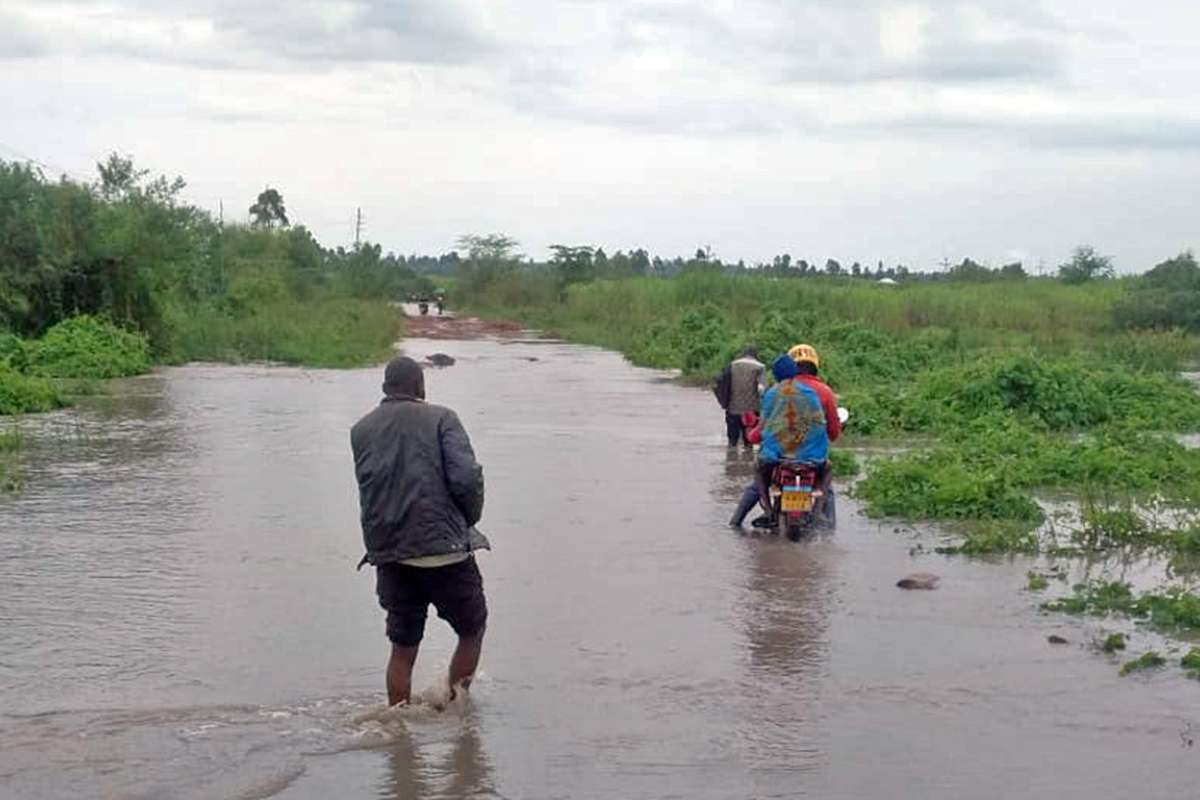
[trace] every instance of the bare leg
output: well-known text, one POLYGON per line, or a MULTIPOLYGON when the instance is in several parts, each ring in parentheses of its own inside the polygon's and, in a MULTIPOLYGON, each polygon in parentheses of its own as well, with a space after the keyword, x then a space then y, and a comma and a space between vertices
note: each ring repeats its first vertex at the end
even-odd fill
POLYGON ((468 688, 477 668, 481 655, 483 637, 485 631, 481 630, 469 636, 460 636, 458 643, 449 666, 449 683, 452 693, 455 687, 461 685, 464 689, 468 688))
POLYGON ((391 654, 387 668, 386 679, 389 705, 396 705, 400 703, 408 704, 411 694, 411 681, 413 668, 418 652, 419 646, 404 646, 393 644, 391 654))

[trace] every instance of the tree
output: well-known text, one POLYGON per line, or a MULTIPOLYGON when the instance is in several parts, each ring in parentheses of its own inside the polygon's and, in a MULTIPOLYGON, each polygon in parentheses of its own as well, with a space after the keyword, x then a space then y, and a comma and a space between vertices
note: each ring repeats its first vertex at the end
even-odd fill
POLYGON ((457 249, 466 251, 468 260, 475 261, 502 262, 513 260, 518 243, 515 239, 499 233, 484 235, 468 234, 459 237, 457 241, 457 249))
POLYGON ((647 251, 639 247, 629 255, 631 269, 634 275, 643 276, 647 274, 651 268, 651 261, 647 251))
POLYGON ((842 273, 842 268, 839 262, 836 259, 828 258, 825 267, 825 272, 830 275, 838 275, 842 273))
POLYGON ((277 190, 268 187, 258 195, 256 202, 248 209, 252 219, 251 224, 256 227, 274 228, 276 224, 285 228, 290 225, 282 196, 277 190))
POLYGON ((564 287, 574 283, 584 282, 593 279, 593 262, 594 250, 591 246, 581 245, 572 246, 562 245, 551 245, 550 249, 553 253, 551 263, 555 265, 559 274, 561 285, 564 287))
POLYGON ((1200 267, 1190 251, 1155 266, 1134 284, 1134 289, 1114 306, 1114 315, 1117 323, 1123 327, 1146 328, 1163 330, 1178 329, 1200 332, 1200 267))
POLYGON ((1025 271, 1021 262, 1014 262, 1000 267, 999 274, 1001 278, 1008 279, 1013 279, 1017 280, 1026 278, 1027 274, 1025 271))
POLYGON ((134 167, 133 160, 129 157, 112 152, 105 161, 96 165, 100 176, 98 190, 102 198, 109 201, 118 199, 128 196, 148 173, 148 170, 139 170, 134 167))
POLYGON ((860 262, 854 261, 851 266, 851 274, 855 277, 862 277, 862 268, 860 262))
POLYGON ((1069 284, 1079 284, 1098 279, 1111 279, 1115 273, 1111 257, 1099 255, 1092 246, 1085 245, 1077 247, 1074 251, 1071 261, 1059 266, 1058 275, 1063 282, 1069 284))
POLYGON ((991 270, 969 258, 964 258, 961 263, 950 268, 947 273, 947 277, 952 280, 976 282, 988 281, 995 277, 991 270))

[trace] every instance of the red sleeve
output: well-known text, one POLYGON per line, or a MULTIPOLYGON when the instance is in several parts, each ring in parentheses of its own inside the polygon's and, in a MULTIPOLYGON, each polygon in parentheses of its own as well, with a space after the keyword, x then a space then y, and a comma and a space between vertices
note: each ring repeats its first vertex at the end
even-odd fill
POLYGON ((842 426, 838 414, 838 401, 836 395, 828 385, 823 382, 813 385, 820 397, 826 419, 827 431, 830 442, 837 441, 842 431, 842 426))
POLYGON ((762 436, 762 423, 761 421, 754 427, 745 433, 745 439, 748 444, 761 444, 762 436))

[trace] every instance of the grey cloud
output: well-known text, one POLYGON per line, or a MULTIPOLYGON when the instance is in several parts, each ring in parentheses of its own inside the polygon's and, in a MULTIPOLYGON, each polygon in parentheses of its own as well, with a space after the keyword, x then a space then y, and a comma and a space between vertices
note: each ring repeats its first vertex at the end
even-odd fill
POLYGON ((1011 39, 997 42, 946 41, 927 48, 910 68, 901 68, 889 74, 885 69, 880 76, 900 79, 917 79, 933 82, 970 83, 983 81, 1052 79, 1062 73, 1062 58, 1059 49, 1044 41, 1029 39, 1011 39))
POLYGON ((1001 140, 1043 148, 1070 150, 1200 150, 1200 118, 1141 115, 1101 115, 1087 118, 1077 115, 1065 115, 1030 118, 944 114, 924 114, 894 119, 887 122, 848 126, 845 132, 873 136, 899 133, 916 134, 925 137, 974 137, 982 139, 1001 140))
MULTIPOLYGON (((298 70, 325 68, 334 63, 388 62, 392 63, 451 64, 476 61, 494 51, 494 44, 454 0, 364 0, 350 5, 344 16, 317 2, 295 2, 265 6, 227 0, 198 0, 176 3, 147 0, 118 0, 114 3, 76 0, 62 4, 61 9, 93 14, 94 28, 76 40, 63 36, 54 37, 55 50, 80 50, 88 53, 120 55, 158 63, 232 69, 268 66, 298 70), (188 40, 186 25, 210 24, 216 40, 198 44, 188 40), (130 32, 150 23, 160 26, 161 36, 153 42, 130 32)), ((30 24, 14 15, 16 30, 29 30, 30 24)))
POLYGON ((0 60, 34 57, 48 53, 48 43, 30 26, 14 14, 4 12, 0 12, 0 60))

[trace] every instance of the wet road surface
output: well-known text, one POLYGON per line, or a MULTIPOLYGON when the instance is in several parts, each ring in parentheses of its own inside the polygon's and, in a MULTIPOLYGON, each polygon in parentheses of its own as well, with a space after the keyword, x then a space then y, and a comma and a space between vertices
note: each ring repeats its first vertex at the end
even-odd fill
MULTIPOLYGON (((1104 623, 1038 614, 1039 596, 1023 591, 1028 559, 975 561, 909 553, 932 535, 868 522, 843 492, 837 534, 798 544, 732 532, 724 524, 751 471, 750 455, 723 445, 723 420, 709 393, 676 386, 660 373, 632 368, 614 353, 551 342, 408 341, 410 354, 450 353, 458 365, 428 372, 429 399, 456 408, 473 439, 488 481, 484 528, 496 550, 479 556, 492 614, 480 678, 468 705, 364 719, 380 708, 387 645, 369 571, 354 572, 361 549, 347 429, 377 401, 381 370, 313 371, 287 368, 188 366, 125 382, 71 411, 26 419, 25 491, 0 498, 0 796, 18 798, 351 798, 472 797, 541 798, 1194 797, 1200 753, 1183 742, 1200 723, 1200 689, 1177 670, 1119 679, 1116 662, 1089 649, 1104 623), (901 592, 895 579, 919 569, 943 576, 937 592, 901 592), (1048 646, 1051 632, 1072 644, 1048 646)), ((431 619, 415 686, 435 688, 453 642, 447 627, 431 619)))

